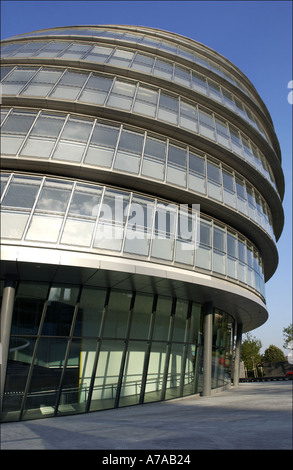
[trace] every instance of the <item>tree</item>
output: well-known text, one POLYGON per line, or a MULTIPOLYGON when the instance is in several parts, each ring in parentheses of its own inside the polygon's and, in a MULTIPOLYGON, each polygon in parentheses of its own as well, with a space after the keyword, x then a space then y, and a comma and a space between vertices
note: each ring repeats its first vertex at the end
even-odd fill
POLYGON ((266 349, 262 357, 263 362, 278 362, 285 361, 286 359, 284 354, 282 350, 277 347, 273 345, 270 345, 269 348, 266 349))
POLYGON ((287 349, 288 343, 293 340, 293 323, 291 323, 288 327, 284 328, 283 329, 283 337, 284 343, 283 347, 286 349, 287 349))
POLYGON ((260 351, 262 344, 260 340, 254 337, 250 333, 246 333, 246 339, 242 342, 241 353, 241 360, 243 361, 246 368, 248 372, 255 372, 257 364, 261 363, 261 358, 260 351))

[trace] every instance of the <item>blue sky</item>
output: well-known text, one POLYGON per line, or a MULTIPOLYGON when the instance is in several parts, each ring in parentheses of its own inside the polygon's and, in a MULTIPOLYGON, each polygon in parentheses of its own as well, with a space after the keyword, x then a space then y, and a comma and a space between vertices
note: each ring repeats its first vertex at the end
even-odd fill
POLYGON ((273 277, 266 285, 267 304, 269 312, 269 320, 261 327, 253 331, 252 335, 261 340, 263 352, 271 343, 283 349, 283 328, 292 323, 292 108, 288 101, 288 95, 292 88, 288 88, 288 83, 293 80, 292 65, 292 1, 168 1, 149 0, 145 1, 36 1, 10 1, 1 0, 1 39, 34 30, 59 26, 101 24, 128 24, 153 27, 177 33, 194 39, 214 49, 229 59, 243 71, 252 82, 267 106, 272 117, 281 148, 283 167, 285 174, 286 193, 284 199, 285 227, 278 244, 280 260, 278 269, 273 277))

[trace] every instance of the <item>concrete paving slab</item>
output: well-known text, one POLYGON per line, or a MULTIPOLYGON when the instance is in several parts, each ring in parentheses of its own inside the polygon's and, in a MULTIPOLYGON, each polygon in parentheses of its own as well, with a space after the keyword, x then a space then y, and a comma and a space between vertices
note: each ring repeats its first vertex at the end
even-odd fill
POLYGON ((292 450, 292 382, 285 382, 244 383, 208 397, 190 397, 169 401, 102 411, 88 414, 2 424, 1 429, 1 450, 112 450, 117 452, 128 449, 159 450, 177 450, 181 449, 200 450, 239 450, 243 449, 272 450, 292 450))

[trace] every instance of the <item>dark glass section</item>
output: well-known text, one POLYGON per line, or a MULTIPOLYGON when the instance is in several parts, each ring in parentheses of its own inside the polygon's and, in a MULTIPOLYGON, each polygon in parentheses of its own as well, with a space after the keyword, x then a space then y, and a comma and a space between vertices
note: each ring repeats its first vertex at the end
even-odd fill
MULTIPOLYGON (((69 284, 53 284, 20 282, 16 293, 3 407, 4 421, 26 420, 61 415, 73 414, 170 399, 198 393, 202 390, 202 304, 161 295, 93 286, 77 286, 69 284)), ((212 377, 213 387, 222 386, 230 380, 230 367, 232 347, 232 322, 228 314, 215 310, 214 323, 212 377)))

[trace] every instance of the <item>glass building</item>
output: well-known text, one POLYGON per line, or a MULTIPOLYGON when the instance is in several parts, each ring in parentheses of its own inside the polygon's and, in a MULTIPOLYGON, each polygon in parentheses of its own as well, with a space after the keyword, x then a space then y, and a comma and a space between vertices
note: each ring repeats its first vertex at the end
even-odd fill
POLYGON ((278 262, 276 243, 281 234, 284 221, 282 202, 284 187, 280 148, 268 110, 250 81, 236 66, 215 51, 195 41, 179 35, 153 28, 114 25, 65 27, 27 33, 2 41, 1 180, 1 297, 2 364, 1 369, 1 404, 3 422, 87 412, 182 397, 193 394, 210 395, 214 389, 238 384, 242 333, 256 329, 268 319, 264 285, 275 272, 278 262))

